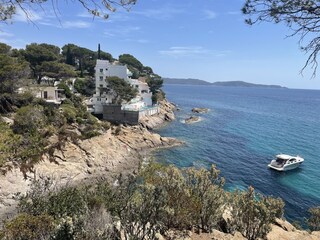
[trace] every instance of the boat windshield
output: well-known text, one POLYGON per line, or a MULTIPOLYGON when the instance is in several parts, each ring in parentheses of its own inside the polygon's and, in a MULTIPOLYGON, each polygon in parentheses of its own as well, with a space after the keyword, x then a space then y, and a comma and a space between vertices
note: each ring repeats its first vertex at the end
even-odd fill
POLYGON ((280 158, 276 158, 276 163, 279 164, 283 164, 287 161, 284 159, 280 158))

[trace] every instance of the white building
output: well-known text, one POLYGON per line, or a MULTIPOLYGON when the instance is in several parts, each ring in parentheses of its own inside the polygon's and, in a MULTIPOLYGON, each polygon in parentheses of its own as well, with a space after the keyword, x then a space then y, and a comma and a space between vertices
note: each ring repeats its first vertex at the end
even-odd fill
POLYGON ((39 98, 43 99, 47 102, 57 104, 61 104, 62 101, 66 99, 63 89, 58 89, 58 87, 54 86, 34 86, 30 87, 23 87, 18 89, 19 94, 20 93, 29 92, 37 98, 39 98))
POLYGON ((133 99, 128 103, 127 103, 122 106, 124 110, 131 110, 138 111, 148 106, 152 106, 152 94, 147 84, 135 79, 131 79, 132 73, 128 69, 126 65, 122 65, 117 62, 111 63, 107 60, 97 60, 95 68, 95 78, 96 92, 90 100, 89 105, 89 110, 97 114, 101 114, 103 111, 103 105, 108 104, 112 104, 114 97, 111 89, 110 89, 106 80, 109 77, 117 77, 123 79, 127 81, 134 87, 138 89, 138 93, 137 97, 133 99))

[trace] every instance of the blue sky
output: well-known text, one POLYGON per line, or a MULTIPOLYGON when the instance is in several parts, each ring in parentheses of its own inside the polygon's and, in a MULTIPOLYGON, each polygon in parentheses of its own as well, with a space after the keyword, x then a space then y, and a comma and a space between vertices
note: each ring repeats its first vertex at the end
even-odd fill
POLYGON ((116 12, 111 14, 108 20, 94 19, 75 1, 71 1, 67 4, 60 0, 55 12, 50 4, 42 9, 35 9, 30 12, 31 23, 27 21, 22 12, 18 13, 11 24, 1 24, 0 41, 17 48, 24 48, 26 44, 34 42, 40 43, 45 42, 62 47, 65 43, 73 43, 94 50, 100 42, 102 50, 109 52, 116 58, 122 53, 129 53, 135 56, 145 65, 152 67, 155 72, 164 77, 189 78, 197 78, 212 82, 217 81, 229 81, 238 80, 256 83, 271 84, 277 84, 293 88, 320 89, 320 80, 316 77, 311 80, 311 70, 305 70, 303 77, 300 73, 308 55, 299 50, 298 37, 286 38, 291 32, 284 26, 264 23, 253 26, 249 26, 244 23, 244 17, 240 11, 244 0, 147 0, 138 0, 137 4, 129 11, 119 8, 116 12))

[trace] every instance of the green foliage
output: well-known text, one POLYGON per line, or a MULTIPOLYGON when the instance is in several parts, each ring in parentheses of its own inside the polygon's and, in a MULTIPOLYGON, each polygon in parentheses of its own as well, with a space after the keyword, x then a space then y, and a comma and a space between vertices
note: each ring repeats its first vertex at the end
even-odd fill
POLYGON ((11 46, 8 45, 4 43, 0 43, 0 54, 9 55, 9 54, 11 50, 11 46))
POLYGON ((109 77, 106 79, 108 84, 115 96, 114 101, 117 104, 121 104, 123 101, 128 102, 132 99, 137 95, 137 89, 131 86, 126 80, 118 78, 119 77, 109 77))
POLYGON ((141 72, 142 70, 143 72, 143 64, 133 56, 129 54, 123 54, 119 56, 119 61, 124 64, 128 64, 127 65, 135 68, 141 72))
POLYGON ((21 136, 14 134, 12 130, 7 124, 0 121, 0 137, 1 135, 0 142, 0 167, 4 165, 5 165, 6 162, 11 161, 14 159, 15 148, 18 147, 18 146, 21 141, 21 136))
POLYGON ((236 192, 231 195, 231 218, 229 219, 229 223, 232 231, 236 230, 241 232, 247 239, 252 240, 259 238, 265 238, 267 234, 271 229, 270 224, 274 222, 275 218, 281 218, 283 215, 284 202, 280 199, 276 199, 269 197, 265 197, 260 194, 256 194, 253 187, 249 187, 248 192, 236 192))
POLYGON ((320 207, 318 206, 319 207, 310 208, 309 211, 310 216, 308 220, 307 218, 307 223, 309 227, 312 231, 320 231, 320 207))
POLYGON ((15 133, 27 135, 31 135, 38 132, 41 129, 45 126, 46 122, 46 116, 44 115, 44 111, 43 107, 38 105, 35 106, 31 105, 27 105, 29 106, 22 107, 18 110, 15 116, 14 120, 13 129, 15 133))
POLYGON ((33 43, 28 45, 27 45, 25 50, 24 53, 25 58, 30 64, 30 66, 33 72, 33 75, 37 80, 39 84, 43 75, 43 70, 40 66, 45 62, 55 61, 59 59, 60 49, 59 47, 52 45, 43 43, 41 44, 33 43))
POLYGON ((74 84, 74 86, 77 92, 85 96, 92 96, 94 94, 95 90, 95 83, 93 79, 89 78, 77 78, 74 84))
POLYGON ((38 71, 44 76, 50 77, 51 78, 55 78, 56 80, 65 79, 63 78, 75 77, 76 75, 76 71, 75 73, 74 68, 67 64, 58 62, 59 61, 47 61, 38 66, 38 71))
POLYGON ((56 86, 60 89, 63 89, 64 91, 64 93, 67 98, 71 98, 73 95, 70 89, 66 83, 65 82, 61 82, 56 86))
POLYGON ((255 194, 252 187, 248 192, 240 192, 232 193, 229 201, 223 189, 224 179, 219 176, 219 172, 213 165, 210 170, 190 168, 182 169, 172 166, 165 166, 155 163, 151 163, 143 168, 136 177, 130 176, 125 178, 120 175, 115 186, 110 186, 106 179, 101 179, 91 185, 82 185, 77 187, 67 186, 58 189, 54 187, 52 180, 45 178, 34 181, 29 192, 25 195, 21 196, 18 209, 20 213, 35 216, 49 215, 57 224, 57 231, 50 236, 56 239, 119 239, 119 231, 123 232, 127 239, 143 240, 148 239, 154 239, 157 232, 163 233, 170 228, 183 229, 190 229, 196 227, 208 232, 215 228, 219 228, 219 223, 225 210, 229 210, 232 216, 229 222, 231 231, 239 230, 247 239, 264 238, 269 229, 269 224, 277 217, 281 217, 283 213, 283 201, 255 194), (115 224, 119 229, 115 231, 115 224))
POLYGON ((192 212, 193 225, 199 226, 204 230, 209 232, 212 228, 217 226, 218 220, 219 222, 224 211, 225 195, 224 190, 223 192, 224 179, 219 177, 220 170, 219 172, 213 164, 209 172, 204 169, 200 169, 190 168, 185 171, 186 187, 190 194, 190 200, 192 207, 192 212))
MULTIPOLYGON (((15 90, 25 82, 29 74, 29 68, 27 62, 24 61, 17 58, 15 58, 5 54, 0 54, 0 94, 5 93, 14 93, 15 90)), ((5 51, 5 49, 0 49, 1 51, 5 51)))
MULTIPOLYGON (((90 76, 94 76, 94 68, 98 57, 96 52, 86 48, 80 47, 76 45, 72 44, 68 44, 62 47, 62 54, 65 58, 66 59, 66 63, 75 67, 79 72, 80 77, 83 77, 86 73, 90 76)), ((112 61, 113 61, 113 58, 111 54, 106 52, 100 51, 100 55, 101 59, 112 61)))
POLYGON ((158 75, 152 75, 147 79, 147 83, 149 87, 151 92, 152 92, 152 99, 153 103, 158 103, 156 102, 160 101, 164 99, 164 93, 161 89, 161 88, 163 85, 163 79, 158 75))
POLYGON ((32 94, 27 92, 26 93, 20 94, 14 94, 16 93, 11 94, 5 93, 7 94, 0 94, 0 113, 6 114, 7 113, 13 112, 18 108, 29 105, 30 104, 34 101, 34 98, 32 94))
POLYGON ((63 112, 64 116, 69 124, 76 122, 77 117, 78 113, 77 109, 72 105, 74 104, 67 104, 65 103, 60 106, 60 107, 63 112))
POLYGON ((3 238, 7 240, 30 240, 49 239, 50 235, 54 234, 55 226, 54 219, 50 216, 46 214, 42 214, 37 216, 26 214, 21 214, 13 219, 5 223, 3 234, 3 238))

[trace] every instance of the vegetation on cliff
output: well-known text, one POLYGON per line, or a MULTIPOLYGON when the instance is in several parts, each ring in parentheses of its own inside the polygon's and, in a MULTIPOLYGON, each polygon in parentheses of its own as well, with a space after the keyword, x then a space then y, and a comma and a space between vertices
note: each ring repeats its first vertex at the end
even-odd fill
POLYGON ((172 166, 166 166, 155 164, 151 164, 141 170, 139 174, 135 177, 124 178, 120 176, 114 185, 109 185, 107 181, 101 180, 94 184, 78 186, 65 186, 58 190, 49 178, 34 181, 31 191, 23 196, 19 196, 19 214, 13 219, 6 222, 0 236, 5 239, 119 239, 121 234, 128 239, 154 239, 157 233, 165 234, 169 229, 185 230, 194 228, 200 231, 208 232, 214 229, 219 229, 229 232, 239 231, 249 239, 263 238, 269 230, 269 224, 273 222, 276 217, 282 217, 283 211, 283 203, 280 199, 276 199, 255 194, 253 188, 246 192, 227 193, 223 189, 224 179, 219 176, 219 172, 213 165, 210 170, 190 168, 182 169, 172 166), (231 213, 229 220, 224 219, 223 215, 227 210, 231 213), (41 231, 42 222, 46 222, 46 232, 41 231))

